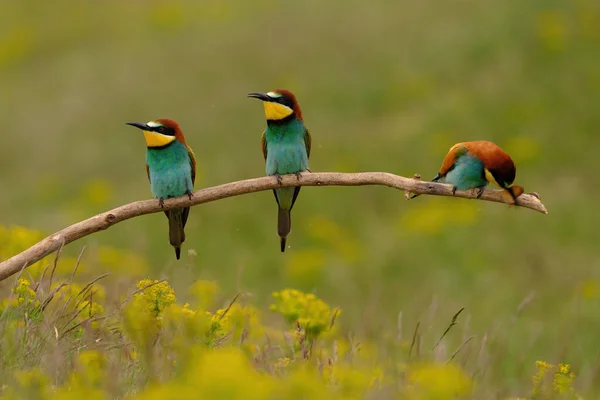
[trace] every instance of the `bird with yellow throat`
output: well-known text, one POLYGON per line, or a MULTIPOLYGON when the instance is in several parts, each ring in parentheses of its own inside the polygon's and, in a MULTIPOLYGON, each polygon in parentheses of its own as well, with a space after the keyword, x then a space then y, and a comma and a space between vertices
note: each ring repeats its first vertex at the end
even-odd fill
MULTIPOLYGON (((161 208, 165 199, 187 195, 191 200, 196 171, 196 161, 193 151, 186 143, 185 138, 177 122, 169 119, 157 119, 146 123, 131 122, 126 124, 142 129, 147 147, 146 156, 146 169, 151 188, 152 195, 159 200, 161 208)), ((180 260, 181 246, 185 239, 184 229, 189 215, 190 207, 176 208, 164 211, 169 223, 169 241, 175 250, 176 258, 180 260)))
MULTIPOLYGON (((265 93, 259 92, 248 93, 248 97, 256 98, 263 102, 267 125, 261 137, 262 149, 266 165, 266 175, 274 176, 281 182, 280 175, 289 174, 295 174, 299 178, 302 172, 307 171, 311 148, 311 136, 304 123, 301 110, 294 94, 287 90, 280 89, 265 93)), ((291 230, 291 211, 296 201, 301 187, 287 187, 273 190, 278 207, 278 234, 280 238, 280 251, 285 252, 287 237, 291 230)))

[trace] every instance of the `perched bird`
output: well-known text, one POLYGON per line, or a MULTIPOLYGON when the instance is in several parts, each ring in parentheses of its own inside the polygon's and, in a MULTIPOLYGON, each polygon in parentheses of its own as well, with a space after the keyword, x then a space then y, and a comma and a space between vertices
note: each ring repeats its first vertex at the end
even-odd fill
MULTIPOLYGON (((452 192, 459 190, 478 189, 477 198, 481 197, 487 184, 491 182, 503 189, 511 196, 512 204, 516 203, 516 198, 525 191, 521 186, 512 185, 516 174, 515 164, 508 154, 497 145, 488 141, 472 141, 459 143, 451 147, 444 159, 438 174, 433 178, 433 182, 440 180, 453 186, 452 192)), ((414 195, 410 198, 418 197, 414 195)))
MULTIPOLYGON (((286 90, 276 90, 266 93, 254 92, 248 94, 248 97, 262 99, 267 122, 267 126, 261 137, 262 149, 266 164, 266 175, 275 176, 280 183, 282 181, 280 175, 295 174, 299 180, 302 171, 307 171, 311 148, 311 136, 303 121, 301 110, 295 97, 292 93, 286 90)), ((280 245, 281 253, 285 251, 287 237, 291 229, 291 211, 300 191, 301 187, 291 187, 287 188, 274 189, 274 193, 278 206, 278 234, 280 238, 280 245)))
MULTIPOLYGON (((151 188, 152 195, 158 199, 161 207, 164 203, 164 199, 186 195, 191 199, 196 172, 196 163, 193 151, 186 143, 184 136, 177 122, 169 119, 158 119, 145 123, 130 122, 126 124, 139 128, 143 131, 147 147, 146 158, 146 169, 151 188)), ((181 246, 185 239, 184 229, 189 215, 189 207, 177 208, 164 211, 169 221, 169 237, 170 243, 175 249, 176 258, 180 259, 181 246)))

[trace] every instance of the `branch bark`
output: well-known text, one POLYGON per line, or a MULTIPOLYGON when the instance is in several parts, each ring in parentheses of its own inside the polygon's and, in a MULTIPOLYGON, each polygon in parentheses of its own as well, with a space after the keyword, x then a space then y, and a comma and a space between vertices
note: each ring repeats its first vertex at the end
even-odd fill
MULTIPOLYGON (((239 181, 202 189, 195 192, 191 200, 186 196, 164 200, 164 208, 160 207, 157 200, 146 200, 130 203, 92 217, 67 227, 49 236, 22 252, 0 263, 0 281, 5 279, 56 251, 62 246, 81 238, 106 229, 122 221, 143 215, 158 212, 172 208, 198 205, 226 198, 283 187, 300 186, 353 186, 376 185, 386 186, 410 193, 427 195, 452 196, 451 185, 421 181, 417 178, 407 178, 384 172, 343 173, 331 172, 321 172, 319 173, 304 173, 299 179, 292 175, 282 176, 281 186, 274 177, 264 177, 239 181)), ((547 214, 547 210, 536 194, 524 194, 517 198, 517 205, 547 214)), ((504 191, 486 189, 479 200, 505 203, 506 195, 504 191)), ((475 191, 456 191, 454 197, 475 198, 475 191)))

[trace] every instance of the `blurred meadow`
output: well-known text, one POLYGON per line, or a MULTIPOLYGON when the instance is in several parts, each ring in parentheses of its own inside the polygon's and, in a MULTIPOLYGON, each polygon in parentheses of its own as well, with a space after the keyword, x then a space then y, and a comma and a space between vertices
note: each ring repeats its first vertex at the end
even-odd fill
POLYGON ((549 215, 489 202, 425 196, 407 202, 402 192, 382 187, 303 187, 292 214, 293 226, 287 251, 281 255, 276 230, 276 204, 271 191, 235 197, 192 208, 180 262, 168 242, 166 217, 160 213, 132 219, 64 247, 52 282, 42 274, 54 255, 29 268, 17 283, 14 276, 0 284, 0 398, 75 398, 78 389, 102 398, 192 398, 200 392, 211 398, 326 398, 567 398, 600 396, 600 286, 598 149, 600 144, 600 4, 595 0, 480 0, 300 2, 264 0, 62 2, 6 1, 0 4, 4 18, 0 33, 0 116, 3 126, 0 160, 0 260, 12 256, 48 234, 93 215, 127 203, 152 197, 146 175, 144 136, 124 122, 171 118, 179 122, 199 162, 195 189, 265 175, 259 137, 265 126, 263 107, 245 94, 285 87, 296 94, 313 138, 310 166, 313 171, 384 171, 429 179, 435 175, 447 150, 457 141, 492 140, 509 152, 517 166, 516 183, 540 194, 549 215), (252 311, 228 333, 215 321, 239 292, 239 308, 252 311), (177 318, 187 314, 209 319, 187 331, 177 318), (296 289, 303 300, 298 303, 272 295, 287 288, 296 289), (342 358, 342 348, 363 349, 360 363, 342 358), (327 310, 319 316, 302 308, 316 297, 327 310), (133 293, 149 282, 163 279, 159 291, 133 293), (217 285, 219 290, 189 291, 196 285, 217 285), (84 245, 84 252, 73 282, 70 276, 84 245), (440 341, 455 314, 464 307, 455 324, 440 341), (279 357, 268 352, 282 337, 279 357), (51 307, 41 307, 56 288, 51 307), (323 324, 316 334, 310 330, 316 320, 323 324), (190 379, 199 370, 215 374, 190 379), (148 297, 157 310, 143 309, 148 297), (71 296, 85 298, 87 303, 70 302, 71 296), (290 314, 277 300, 296 310, 290 314), (330 374, 339 367, 339 380, 330 374))

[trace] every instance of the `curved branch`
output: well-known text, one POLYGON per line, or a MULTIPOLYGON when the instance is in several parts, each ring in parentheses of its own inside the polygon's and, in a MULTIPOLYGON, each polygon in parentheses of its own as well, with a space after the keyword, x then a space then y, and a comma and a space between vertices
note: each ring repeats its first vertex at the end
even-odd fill
MULTIPOLYGON (((264 177, 239 181, 202 189, 195 192, 190 200, 185 196, 164 200, 164 208, 161 208, 156 200, 146 200, 130 203, 92 217, 67 227, 49 236, 22 252, 0 263, 0 281, 5 279, 56 251, 62 246, 128 219, 177 207, 184 207, 202 204, 225 198, 283 187, 300 186, 348 186, 381 185, 417 194, 445 196, 452 196, 451 185, 423 181, 413 178, 407 178, 383 172, 344 173, 330 172, 304 173, 299 179, 294 175, 283 175, 280 185, 274 177, 264 177)), ((547 214, 547 210, 536 195, 523 194, 517 200, 517 205, 547 214)), ((479 200, 504 203, 506 192, 499 190, 486 189, 479 200)), ((456 191, 454 197, 474 198, 473 191, 456 191)))

